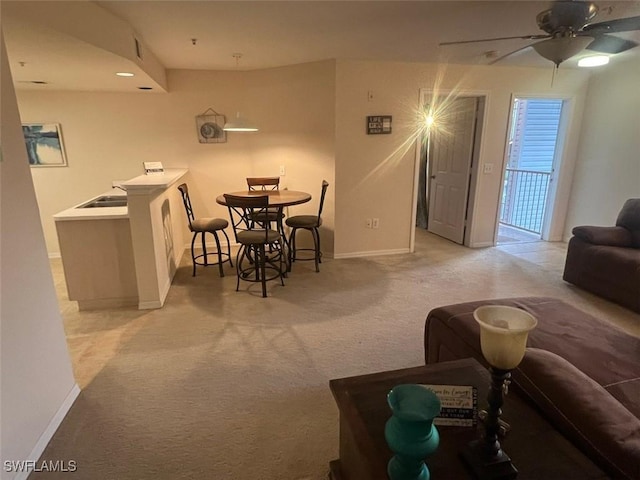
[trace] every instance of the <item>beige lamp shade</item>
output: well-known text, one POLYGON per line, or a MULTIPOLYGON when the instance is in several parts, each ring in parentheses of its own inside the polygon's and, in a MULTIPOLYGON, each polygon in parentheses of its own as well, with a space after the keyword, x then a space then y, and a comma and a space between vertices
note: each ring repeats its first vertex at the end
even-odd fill
POLYGON ((519 364, 524 356, 528 334, 537 324, 536 318, 528 312, 514 307, 499 305, 486 305, 478 308, 474 311, 474 317, 480 326, 480 339, 483 356, 492 367, 504 370, 511 370, 519 364))

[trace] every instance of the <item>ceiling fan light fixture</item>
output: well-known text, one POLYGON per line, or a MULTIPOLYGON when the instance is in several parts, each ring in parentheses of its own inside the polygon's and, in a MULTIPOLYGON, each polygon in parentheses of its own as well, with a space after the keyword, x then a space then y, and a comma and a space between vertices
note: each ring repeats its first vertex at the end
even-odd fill
POLYGON ((597 55, 581 58, 578 62, 578 67, 593 67, 605 65, 609 63, 610 58, 605 55, 597 55))
POLYGON ((556 66, 582 51, 593 39, 587 36, 580 36, 578 37, 568 36, 566 37, 558 37, 538 42, 532 45, 536 52, 541 56, 553 62, 556 66))

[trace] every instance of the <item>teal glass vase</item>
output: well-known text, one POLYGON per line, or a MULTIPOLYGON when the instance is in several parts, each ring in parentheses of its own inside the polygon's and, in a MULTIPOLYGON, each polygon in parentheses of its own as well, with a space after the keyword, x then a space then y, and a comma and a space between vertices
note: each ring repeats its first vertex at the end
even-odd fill
POLYGON ((440 413, 441 405, 439 398, 433 391, 423 386, 415 384, 403 384, 393 388, 387 395, 387 402, 393 414, 385 424, 385 440, 394 454, 388 464, 387 472, 391 480, 430 480, 430 473, 424 460, 436 451, 439 443, 439 433, 433 422, 434 418, 440 413))

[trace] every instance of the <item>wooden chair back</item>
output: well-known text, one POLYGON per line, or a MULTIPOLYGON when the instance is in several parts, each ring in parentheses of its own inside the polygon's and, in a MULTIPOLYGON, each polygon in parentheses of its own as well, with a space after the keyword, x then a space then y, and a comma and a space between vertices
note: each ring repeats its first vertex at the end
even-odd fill
POLYGON ((269 190, 279 190, 280 177, 247 177, 246 179, 249 190, 260 190, 264 191, 269 190))

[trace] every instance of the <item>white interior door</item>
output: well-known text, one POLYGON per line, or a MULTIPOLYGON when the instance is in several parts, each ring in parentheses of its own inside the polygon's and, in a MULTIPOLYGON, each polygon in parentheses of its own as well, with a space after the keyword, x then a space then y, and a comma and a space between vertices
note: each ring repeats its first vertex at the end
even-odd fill
POLYGON ((430 143, 431 148, 430 155, 431 173, 430 177, 428 227, 428 231, 463 245, 471 163, 475 138, 476 116, 478 99, 474 97, 463 97, 453 101, 445 118, 437 120, 438 124, 432 129, 430 143))

